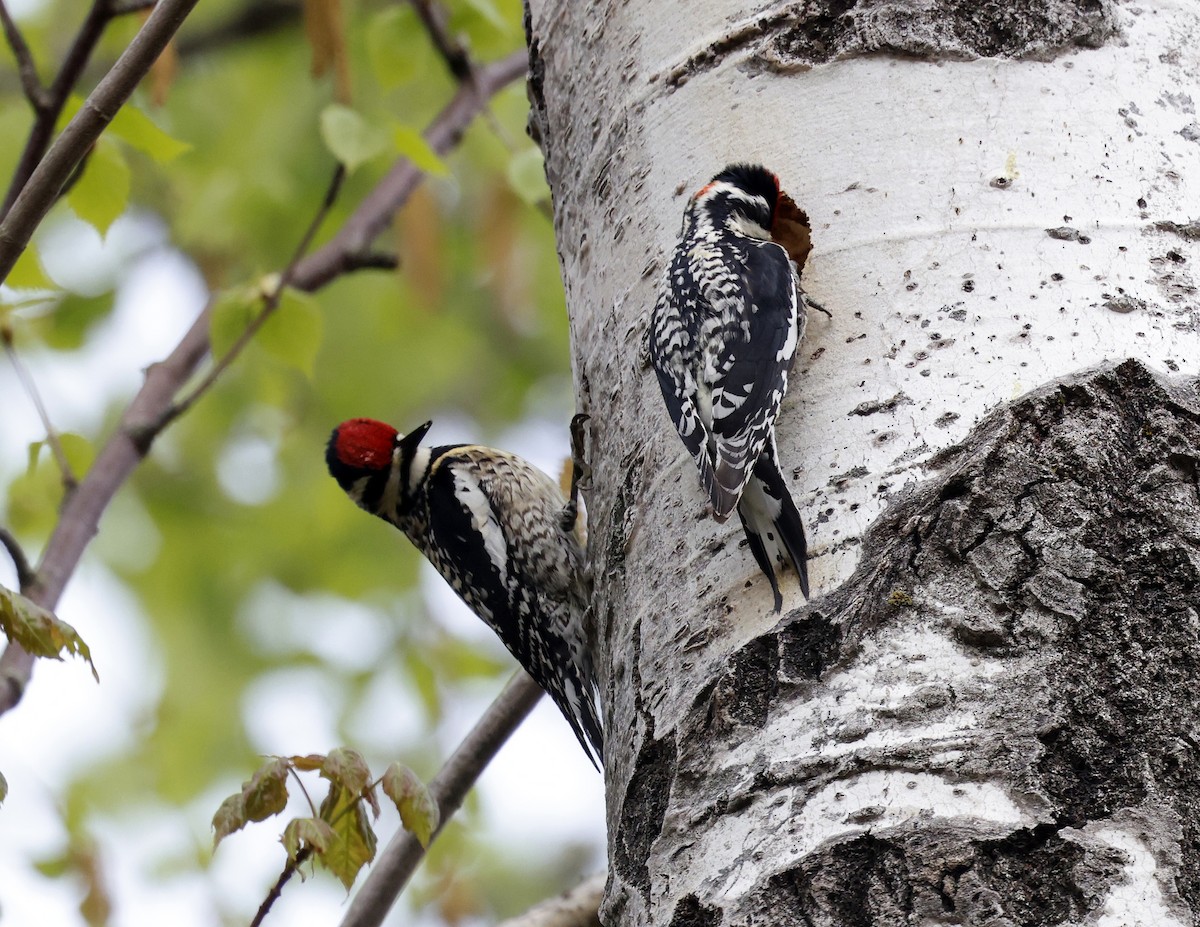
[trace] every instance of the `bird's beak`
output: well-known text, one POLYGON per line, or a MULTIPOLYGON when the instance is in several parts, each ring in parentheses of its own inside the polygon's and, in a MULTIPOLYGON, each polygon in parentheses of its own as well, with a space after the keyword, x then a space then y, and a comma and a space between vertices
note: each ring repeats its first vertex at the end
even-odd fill
POLYGON ((414 452, 432 426, 432 421, 427 421, 411 432, 404 436, 399 441, 400 445, 411 452, 414 452))

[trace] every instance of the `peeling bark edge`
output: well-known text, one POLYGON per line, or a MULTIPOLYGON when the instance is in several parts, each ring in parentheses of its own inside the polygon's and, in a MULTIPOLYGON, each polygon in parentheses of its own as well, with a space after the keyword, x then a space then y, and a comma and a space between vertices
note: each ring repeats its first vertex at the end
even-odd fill
POLYGON ((830 0, 815 3, 806 1, 778 4, 712 38, 707 48, 667 71, 663 80, 672 89, 725 61, 730 55, 746 52, 750 69, 784 73, 806 70, 818 64, 869 54, 883 53, 939 60, 968 60, 989 57, 1047 61, 1079 48, 1098 48, 1118 35, 1111 0, 1017 0, 1004 3, 955 0, 918 5, 900 0, 830 0))
MULTIPOLYGON (((1159 376, 1132 359, 1055 382, 992 414, 962 444, 938 454, 931 467, 942 474, 900 496, 865 538, 862 566, 846 584, 730 655, 727 673, 699 694, 677 736, 678 771, 656 773, 671 789, 671 806, 708 807, 708 820, 691 817, 696 828, 744 811, 759 792, 783 786, 813 790, 862 761, 773 763, 771 757, 750 783, 712 780, 713 744, 741 742, 829 670, 849 663, 865 638, 893 624, 918 621, 942 625, 965 650, 1007 658, 1040 660, 1056 686, 1050 720, 1018 717, 1011 743, 973 753, 941 776, 983 780, 999 771, 1042 804, 1041 823, 995 840, 953 823, 912 824, 835 840, 781 871, 767 871, 751 896, 723 911, 717 899, 686 896, 674 908, 672 924, 738 924, 749 911, 776 910, 779 924, 865 925, 931 908, 1007 923, 1061 924, 1086 918, 1106 889, 1124 878, 1120 852, 1085 835, 1115 821, 1140 833, 1169 878, 1164 902, 1187 923, 1200 908, 1200 742, 1193 720, 1200 710, 1200 381, 1159 376), (954 618, 936 607, 933 592, 965 576, 972 578, 954 618)), ((646 765, 671 758, 653 750, 639 758, 632 781, 647 781, 646 765)), ((917 754, 888 761, 915 770, 927 759, 917 754)), ((943 705, 935 699, 907 710, 935 714, 943 705)), ((650 846, 643 831, 634 842, 639 850, 650 846)))

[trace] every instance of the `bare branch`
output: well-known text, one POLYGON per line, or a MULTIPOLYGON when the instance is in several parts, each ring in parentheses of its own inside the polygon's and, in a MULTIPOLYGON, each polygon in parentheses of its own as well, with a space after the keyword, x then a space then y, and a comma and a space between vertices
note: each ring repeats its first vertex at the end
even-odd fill
MULTIPOLYGON (((524 671, 518 671, 428 786, 440 809, 440 822, 434 838, 459 808, 473 784, 512 733, 526 717, 542 694, 542 690, 524 671)), ((399 831, 377 860, 364 883, 352 900, 340 927, 378 927, 426 853, 415 837, 406 831, 399 831)))
POLYGON ((289 860, 279 877, 263 901, 251 922, 250 927, 260 927, 273 905, 281 896, 283 888, 300 866, 311 856, 312 850, 310 846, 304 846, 298 852, 295 860, 289 860))
POLYGON ((25 554, 24 550, 13 534, 6 528, 0 527, 0 543, 4 546, 13 562, 16 571, 19 587, 22 594, 26 594, 37 581, 37 577, 25 554))
POLYGON ((16 167, 0 211, 0 219, 6 218, 11 208, 31 177, 49 146, 56 124, 72 88, 79 79, 111 16, 108 7, 108 0, 94 0, 52 84, 44 93, 41 105, 34 104, 36 117, 16 167))
POLYGON ((65 492, 69 494, 77 488, 78 480, 74 473, 66 456, 57 432, 53 425, 34 381, 17 354, 10 330, 5 326, 0 332, 0 338, 14 370, 22 386, 35 408, 46 433, 46 440, 56 460, 65 492))
POLYGON ((178 49, 181 57, 208 52, 225 47, 235 42, 293 27, 300 25, 302 17, 302 4, 293 0, 252 0, 228 19, 203 31, 192 31, 178 41, 178 49))
POLYGON ((49 104, 48 95, 39 78, 32 54, 20 31, 3 0, 0 0, 0 17, 7 40, 16 60, 21 81, 25 94, 35 112, 40 114, 49 104))
MULTIPOLYGON (((101 515, 148 450, 156 434, 154 427, 209 351, 210 300, 168 358, 148 368, 144 384, 124 412, 117 431, 104 446, 75 493, 65 503, 37 571, 38 581, 29 598, 52 611, 98 526, 101 515)), ((345 226, 336 238, 297 264, 291 285, 303 291, 315 291, 341 274, 360 267, 391 266, 393 259, 371 251, 372 230, 381 231, 423 176, 402 160, 363 201, 350 219, 357 223, 354 233, 347 236, 345 226)), ((433 148, 443 155, 456 145, 471 120, 480 113, 487 98, 462 89, 427 129, 425 136, 433 148)), ((0 659, 0 715, 19 703, 32 672, 33 659, 17 645, 9 645, 0 659)), ((491 95, 524 73, 524 52, 483 69, 491 95)))
MULTIPOLYGON (((0 224, 0 281, 5 279, 27 245, 34 231, 58 197, 62 188, 74 169, 135 89, 198 0, 160 0, 132 41, 30 174, 0 224)), ((105 0, 97 0, 89 17, 94 18, 100 8, 107 9, 105 0)))
POLYGON ((602 873, 590 877, 556 898, 540 903, 523 914, 503 922, 496 927, 601 927, 598 912, 606 884, 606 875, 602 873))
POLYGON ((291 259, 270 293, 264 296, 262 308, 224 355, 215 362, 202 380, 190 393, 166 410, 162 418, 153 430, 154 436, 173 420, 183 414, 214 385, 217 380, 237 358, 277 308, 286 288, 291 285, 299 262, 308 249, 319 228, 335 202, 346 175, 344 165, 337 164, 320 207, 301 239, 291 259))
POLYGON ((421 20, 434 46, 442 58, 452 76, 459 82, 473 79, 473 67, 467 51, 463 44, 448 33, 448 15, 444 7, 432 0, 409 0, 421 20))
POLYGON ((110 10, 112 17, 116 17, 144 11, 153 8, 158 0, 125 0, 125 2, 115 2, 111 4, 110 10))

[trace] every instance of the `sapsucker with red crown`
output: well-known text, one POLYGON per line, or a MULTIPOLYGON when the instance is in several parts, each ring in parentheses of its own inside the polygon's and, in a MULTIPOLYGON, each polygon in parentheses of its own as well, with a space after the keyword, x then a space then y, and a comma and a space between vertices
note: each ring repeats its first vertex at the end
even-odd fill
POLYGON ((602 761, 603 737, 584 619, 588 598, 583 553, 575 531, 575 500, 566 501, 553 479, 516 455, 476 444, 421 446, 421 441, 433 423, 427 422, 405 436, 388 425, 369 419, 352 419, 334 428, 325 453, 330 473, 358 506, 401 529, 466 603, 491 627, 525 670, 551 696, 593 762, 602 761))
POLYGON ((795 263, 772 235, 785 199, 776 176, 759 165, 731 164, 691 197, 686 209, 681 237, 668 267, 651 319, 649 350, 667 408, 685 446, 695 460, 715 517, 722 522, 737 508, 753 556, 771 584, 777 612, 783 605, 775 568, 790 565, 797 573, 803 595, 808 598, 807 544, 799 513, 779 470, 774 428, 806 319, 806 306, 795 263))

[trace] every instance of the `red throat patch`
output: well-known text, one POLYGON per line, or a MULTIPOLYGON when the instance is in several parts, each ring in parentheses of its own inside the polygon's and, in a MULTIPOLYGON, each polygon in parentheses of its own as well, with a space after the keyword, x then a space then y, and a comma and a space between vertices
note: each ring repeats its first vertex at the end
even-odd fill
POLYGON ((335 449, 338 458, 342 463, 355 468, 371 470, 383 470, 390 466, 396 438, 398 432, 391 426, 375 420, 364 418, 356 418, 342 423, 338 428, 335 449))

